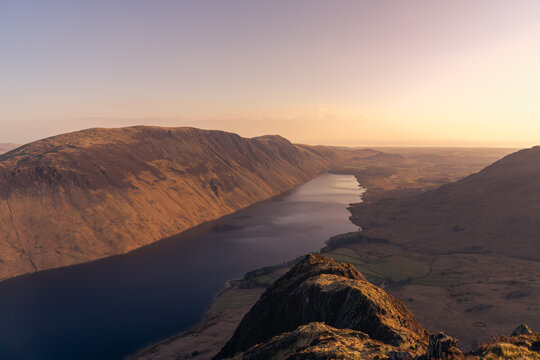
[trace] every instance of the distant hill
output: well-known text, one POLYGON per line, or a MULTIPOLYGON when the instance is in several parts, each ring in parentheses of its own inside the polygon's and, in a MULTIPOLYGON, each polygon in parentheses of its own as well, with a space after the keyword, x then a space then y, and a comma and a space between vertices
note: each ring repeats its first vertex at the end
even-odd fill
POLYGON ((345 155, 371 156, 379 152, 352 152, 293 144, 279 136, 266 136, 248 139, 232 133, 185 128, 132 127, 116 129, 91 129, 52 137, 25 145, 12 152, 0 156, 0 237, 0 279, 33 271, 78 263, 126 252, 253 204, 288 190, 330 169, 345 155))
POLYGON ((0 143, 0 154, 2 154, 12 150, 18 147, 19 145, 12 143, 0 143))
POLYGON ((434 253, 467 252, 493 252, 527 259, 540 260, 540 147, 534 147, 513 153, 480 171, 461 180, 418 195, 402 199, 384 199, 365 204, 358 205, 353 208, 353 218, 356 223, 363 227, 366 235, 388 239, 413 249, 434 253))

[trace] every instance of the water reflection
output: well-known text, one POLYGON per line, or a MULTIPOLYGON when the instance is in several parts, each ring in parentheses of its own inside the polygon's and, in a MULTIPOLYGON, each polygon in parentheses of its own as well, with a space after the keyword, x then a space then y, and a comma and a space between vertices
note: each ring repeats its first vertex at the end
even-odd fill
POLYGON ((199 321, 213 295, 220 290, 228 279, 240 277, 249 270, 286 261, 322 247, 325 240, 334 235, 358 229, 348 219, 350 215, 346 208, 348 204, 360 201, 361 190, 353 176, 325 174, 284 195, 251 207, 125 255, 80 265, 23 276, 0 283, 0 359, 118 359, 145 345, 190 327, 199 321))

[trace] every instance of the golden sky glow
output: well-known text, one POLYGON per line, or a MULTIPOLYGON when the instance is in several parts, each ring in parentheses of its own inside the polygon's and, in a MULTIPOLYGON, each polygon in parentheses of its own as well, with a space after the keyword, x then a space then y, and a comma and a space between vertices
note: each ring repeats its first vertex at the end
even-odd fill
POLYGON ((278 133, 296 142, 349 145, 500 146, 531 146, 540 142, 540 3, 536 0, 508 1, 491 0, 433 1, 327 1, 307 0, 303 1, 157 1, 94 1, 76 5, 68 1, 1 3, 0 8, 0 44, 3 50, 0 66, 0 142, 25 142, 63 132, 98 126, 112 127, 134 125, 194 126, 227 130, 246 136, 278 133))

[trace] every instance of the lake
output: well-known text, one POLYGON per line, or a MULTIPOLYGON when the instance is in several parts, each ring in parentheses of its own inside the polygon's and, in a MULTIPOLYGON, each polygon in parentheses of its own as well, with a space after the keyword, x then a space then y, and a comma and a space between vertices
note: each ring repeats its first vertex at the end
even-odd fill
POLYGON ((21 276, 0 283, 0 359, 80 359, 120 359, 144 346, 189 328, 199 322, 213 296, 224 287, 227 280, 241 277, 250 270, 287 261, 311 251, 318 251, 329 237, 358 229, 349 219, 348 204, 359 202, 363 190, 352 175, 324 174, 284 194, 129 253, 93 262, 21 276))

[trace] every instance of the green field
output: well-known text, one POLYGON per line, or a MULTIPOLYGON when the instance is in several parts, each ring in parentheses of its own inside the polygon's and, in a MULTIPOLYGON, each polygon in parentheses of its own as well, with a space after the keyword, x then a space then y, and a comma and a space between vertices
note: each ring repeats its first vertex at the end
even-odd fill
POLYGON ((345 247, 342 247, 323 254, 333 259, 338 262, 346 263, 350 263, 356 266, 364 264, 364 261, 361 260, 358 254, 353 250, 345 247))
POLYGON ((394 282, 398 282, 425 276, 428 275, 430 270, 429 263, 418 261, 407 257, 393 256, 387 256, 389 257, 384 257, 375 262, 365 264, 364 267, 370 271, 390 279, 394 282))
POLYGON ((386 256, 382 257, 376 256, 371 253, 365 253, 364 256, 359 255, 359 252, 347 247, 339 247, 323 254, 328 256, 339 262, 349 263, 354 265, 369 281, 376 282, 387 279, 397 283, 427 276, 430 270, 428 260, 423 261, 401 256, 386 256))

